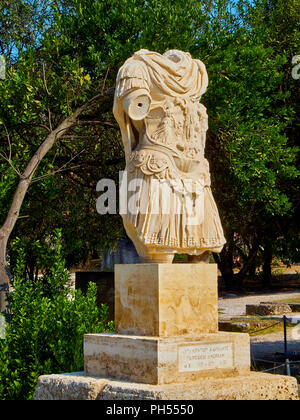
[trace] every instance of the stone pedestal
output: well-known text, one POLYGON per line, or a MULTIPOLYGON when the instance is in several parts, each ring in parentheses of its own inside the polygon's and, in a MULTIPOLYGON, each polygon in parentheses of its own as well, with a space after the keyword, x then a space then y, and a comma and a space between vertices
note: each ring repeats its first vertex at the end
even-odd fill
POLYGON ((216 264, 137 264, 133 265, 115 265, 115 315, 117 334, 87 334, 84 338, 84 374, 64 375, 53 375, 40 378, 35 398, 40 399, 48 394, 51 399, 56 392, 55 383, 57 383, 57 393, 66 383, 66 390, 58 399, 68 398, 74 385, 86 392, 86 399, 290 399, 297 399, 297 384, 295 378, 262 374, 250 371, 250 347, 248 334, 227 332, 218 332, 217 269, 216 264))
POLYGON ((195 335, 205 333, 216 333, 218 329, 218 301, 217 278, 217 264, 137 264, 133 265, 115 265, 115 318, 117 333, 126 334, 165 337, 169 337, 181 335, 195 335))
POLYGON ((204 377, 222 378, 231 376, 246 375, 250 373, 250 355, 249 336, 245 334, 220 332, 211 334, 204 334, 193 336, 161 337, 148 337, 111 334, 91 334, 85 336, 84 352, 85 358, 85 371, 88 376, 106 377, 142 383, 157 384, 186 383, 199 380, 204 377))
POLYGON ((242 334, 218 332, 217 266, 213 264, 136 264, 136 265, 115 265, 115 317, 117 334, 87 334, 84 339, 85 373, 90 376, 105 377, 154 385, 191 382, 207 376, 217 378, 242 375, 247 375, 250 371, 250 354, 249 335, 242 334))

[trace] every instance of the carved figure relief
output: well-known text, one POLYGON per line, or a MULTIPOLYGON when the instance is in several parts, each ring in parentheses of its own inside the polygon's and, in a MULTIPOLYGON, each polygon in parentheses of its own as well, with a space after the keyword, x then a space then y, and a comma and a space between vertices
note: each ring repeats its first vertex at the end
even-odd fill
POLYGON ((120 127, 125 151, 128 182, 133 181, 139 188, 128 191, 128 203, 132 197, 136 200, 136 211, 129 211, 122 216, 125 230, 134 243, 139 254, 145 261, 164 262, 171 262, 175 253, 185 253, 199 260, 210 251, 220 252, 225 242, 222 228, 217 208, 211 192, 209 166, 204 156, 208 120, 206 109, 199 101, 207 87, 208 79, 205 66, 201 61, 193 59, 190 54, 174 49, 162 54, 141 49, 125 62, 118 72, 114 106, 114 115, 120 127))

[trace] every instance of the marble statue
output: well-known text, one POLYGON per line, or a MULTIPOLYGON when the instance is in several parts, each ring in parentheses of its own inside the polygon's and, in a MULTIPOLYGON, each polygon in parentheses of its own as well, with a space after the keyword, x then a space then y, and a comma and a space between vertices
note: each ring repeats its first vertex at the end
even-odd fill
POLYGON ((204 156, 208 120, 206 109, 199 101, 208 86, 208 78, 205 66, 200 60, 193 59, 189 53, 176 50, 171 50, 161 54, 143 49, 137 52, 125 62, 118 72, 113 113, 120 127, 125 151, 128 188, 127 199, 131 206, 122 216, 125 229, 143 261, 163 263, 172 262, 175 253, 188 254, 190 262, 202 262, 207 260, 210 251, 219 253, 222 249, 225 240, 217 208, 211 191, 209 165, 204 156))

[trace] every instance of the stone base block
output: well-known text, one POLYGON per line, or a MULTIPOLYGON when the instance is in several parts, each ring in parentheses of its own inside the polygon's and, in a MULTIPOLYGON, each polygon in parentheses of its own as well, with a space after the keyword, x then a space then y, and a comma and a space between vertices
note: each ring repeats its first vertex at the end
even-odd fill
POLYGON ((194 381, 207 376, 214 377, 222 377, 246 375, 250 372, 250 347, 248 334, 223 332, 212 334, 203 334, 195 336, 161 337, 130 336, 115 334, 87 334, 84 338, 85 373, 90 376, 105 377, 150 384, 160 384, 183 383, 194 381))
POLYGON ((150 385, 117 381, 113 380, 88 377, 81 373, 40 376, 37 387, 34 396, 34 400, 298 400, 298 389, 296 379, 292 377, 262 373, 250 372, 248 375, 222 379, 206 378, 192 384, 150 385))
POLYGON ((258 315, 262 316, 267 315, 279 315, 288 314, 292 312, 291 307, 286 303, 262 303, 258 305, 250 304, 246 305, 246 315, 258 315))
POLYGON ((129 335, 158 336, 168 337, 178 335, 189 335, 207 333, 214 333, 218 331, 217 264, 124 264, 115 266, 115 319, 117 332, 129 335))

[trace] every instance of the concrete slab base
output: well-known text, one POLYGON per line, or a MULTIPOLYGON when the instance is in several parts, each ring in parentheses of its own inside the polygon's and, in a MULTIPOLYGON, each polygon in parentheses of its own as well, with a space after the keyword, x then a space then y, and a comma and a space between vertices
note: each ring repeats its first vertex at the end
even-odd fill
POLYGON ((225 332, 202 334, 190 336, 160 337, 133 336, 109 333, 99 334, 85 334, 84 339, 84 370, 87 375, 106 378, 156 385, 160 384, 187 383, 199 380, 204 377, 228 377, 246 375, 250 372, 250 347, 248 334, 225 332))
POLYGON ((85 376, 83 372, 78 373, 40 376, 33 400, 298 400, 298 386, 295 378, 285 376, 254 372, 244 376, 225 378, 202 378, 201 381, 190 384, 152 385, 85 376))

